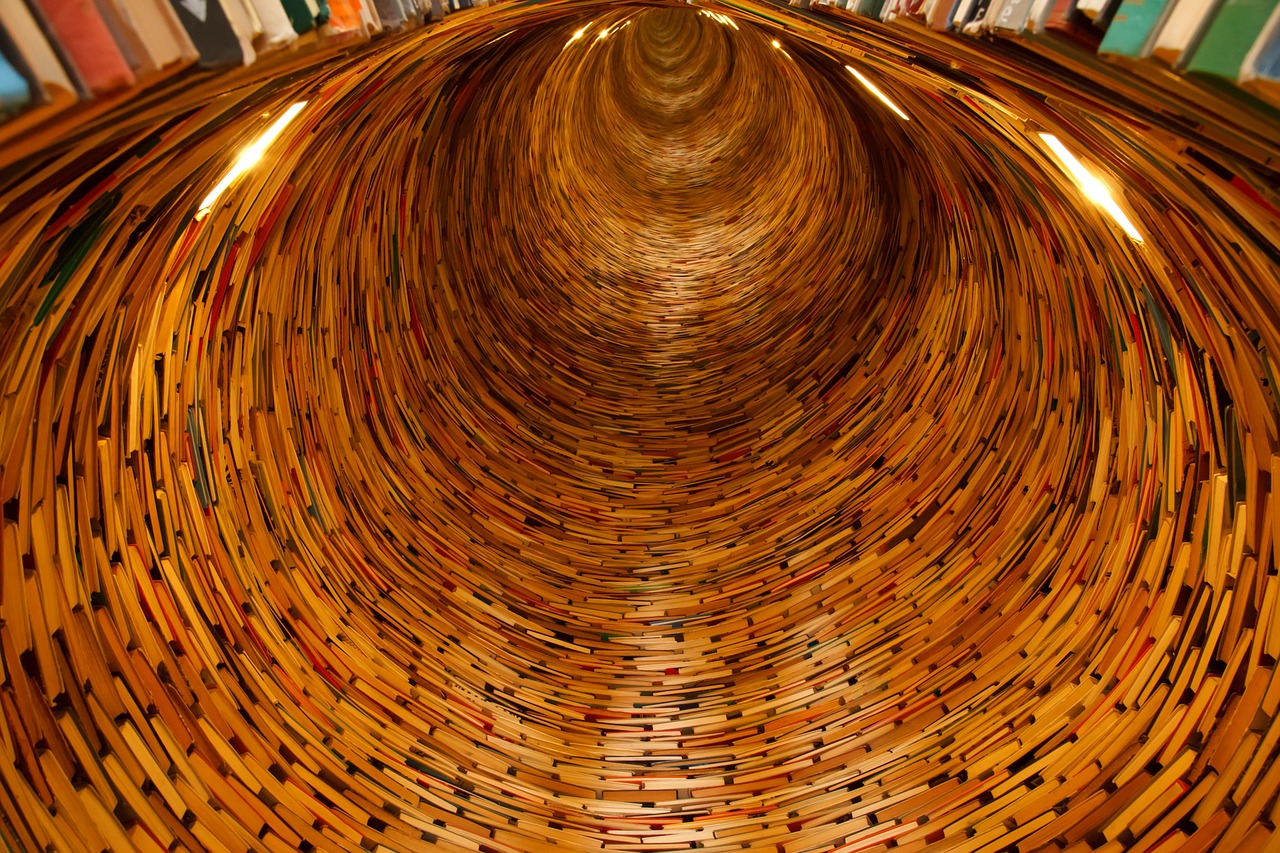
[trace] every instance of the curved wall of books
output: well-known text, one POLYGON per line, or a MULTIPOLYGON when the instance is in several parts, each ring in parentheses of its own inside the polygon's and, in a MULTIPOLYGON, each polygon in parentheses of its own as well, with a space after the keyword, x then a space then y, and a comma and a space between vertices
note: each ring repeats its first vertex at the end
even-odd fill
POLYGON ((1230 101, 1206 102, 1035 53, 773 8, 510 5, 354 50, 168 83, 0 174, 0 664, 0 833, 13 850, 484 850, 1263 849, 1276 824, 1280 627, 1275 551, 1277 244, 1274 125, 1230 101))

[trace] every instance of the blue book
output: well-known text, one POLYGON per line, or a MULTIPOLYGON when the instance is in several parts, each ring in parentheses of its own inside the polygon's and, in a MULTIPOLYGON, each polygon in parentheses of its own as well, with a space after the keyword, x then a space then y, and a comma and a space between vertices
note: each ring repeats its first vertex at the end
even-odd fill
POLYGON ((14 112, 30 104, 32 97, 31 89, 27 81, 14 67, 6 56, 0 53, 0 112, 7 113, 14 112))
POLYGON ((1252 90, 1264 95, 1271 95, 1271 100, 1280 102, 1280 75, 1280 6, 1272 14, 1262 32, 1246 55, 1240 71, 1239 82, 1252 90))

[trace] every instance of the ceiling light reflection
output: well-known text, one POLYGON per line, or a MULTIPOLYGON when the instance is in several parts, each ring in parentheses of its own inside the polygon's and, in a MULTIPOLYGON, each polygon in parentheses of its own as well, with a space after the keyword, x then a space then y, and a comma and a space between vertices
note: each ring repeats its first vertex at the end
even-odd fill
POLYGON ((1144 238, 1117 203, 1106 186, 1077 159, 1055 135, 1048 133, 1039 133, 1040 137, 1053 153, 1084 194, 1088 198, 1108 213, 1133 241, 1143 244, 1144 238))
POLYGON ((910 121, 909 116, 901 109, 870 80, 859 71, 848 65, 844 67, 874 96, 887 106, 904 121, 910 121))
POLYGON ((204 220, 222 193, 242 174, 257 163, 262 157, 266 149, 308 103, 303 101, 291 105, 256 139, 244 149, 221 180, 202 201, 195 217, 197 221, 204 220))

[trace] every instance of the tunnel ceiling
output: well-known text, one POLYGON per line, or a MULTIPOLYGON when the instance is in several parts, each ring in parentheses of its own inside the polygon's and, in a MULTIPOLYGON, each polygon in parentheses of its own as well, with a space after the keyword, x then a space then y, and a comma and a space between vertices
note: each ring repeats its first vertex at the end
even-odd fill
POLYGON ((499 7, 355 50, 297 57, 216 77, 182 78, 80 126, 0 173, 0 494, 1 832, 13 849, 415 850, 956 849, 1259 849, 1275 826, 1280 740, 1275 507, 1277 288, 1276 127, 1228 102, 1206 105, 1042 60, 1030 47, 1001 48, 745 3, 731 7, 554 4, 499 7), (1041 132, 1084 159, 1131 221, 1137 240, 1083 194, 1041 132))

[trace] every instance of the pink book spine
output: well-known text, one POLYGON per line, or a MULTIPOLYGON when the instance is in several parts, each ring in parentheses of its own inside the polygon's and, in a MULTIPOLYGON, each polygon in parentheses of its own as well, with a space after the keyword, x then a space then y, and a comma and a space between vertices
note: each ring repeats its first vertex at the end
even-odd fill
POLYGON ((92 91, 101 93, 133 85, 136 80, 119 47, 111 35, 93 0, 36 0, 44 11, 52 29, 92 91))

